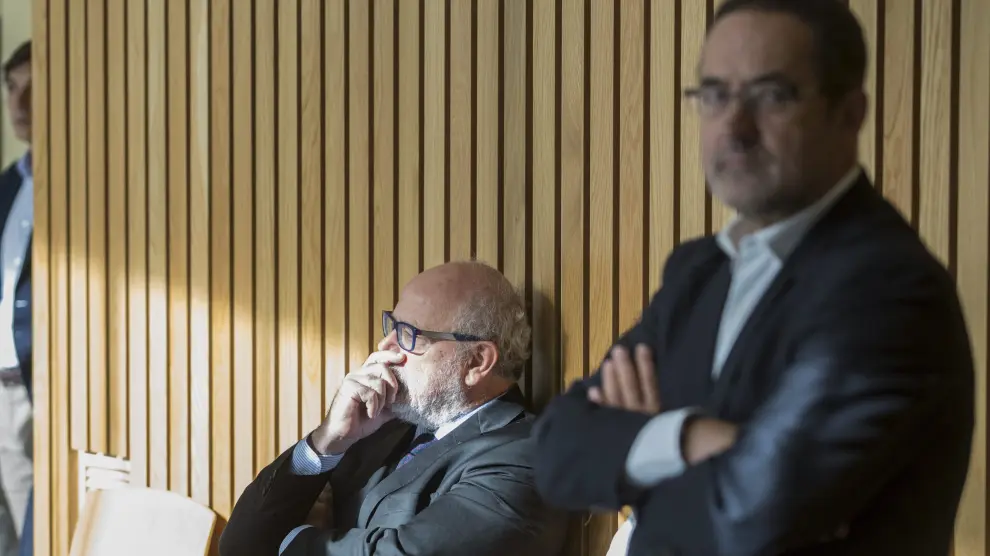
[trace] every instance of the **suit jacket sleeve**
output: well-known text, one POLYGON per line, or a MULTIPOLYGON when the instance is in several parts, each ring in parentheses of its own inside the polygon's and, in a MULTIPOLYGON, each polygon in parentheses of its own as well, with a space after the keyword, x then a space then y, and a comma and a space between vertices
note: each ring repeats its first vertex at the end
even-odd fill
POLYGON ((271 555, 278 554, 279 546, 290 531, 304 522, 314 503, 329 479, 330 472, 314 475, 298 475, 291 472, 294 445, 263 470, 245 490, 236 503, 221 537, 219 547, 221 556, 234 556, 271 555))
POLYGON ((688 553, 751 555, 770 553, 819 541, 852 520, 867 503, 903 469, 920 447, 916 439, 918 432, 944 419, 973 419, 964 409, 972 388, 972 359, 956 295, 950 279, 933 264, 898 264, 912 256, 894 257, 886 253, 825 292, 818 300, 809 300, 808 318, 797 332, 793 360, 773 393, 748 423, 742 423, 740 438, 730 451, 687 470, 685 474, 655 487, 651 493, 649 526, 661 537, 688 553))
MULTIPOLYGON (((538 438, 536 476, 537 485, 543 497, 559 507, 580 511, 590 508, 616 510, 634 501, 639 492, 628 485, 624 479, 627 455, 635 437, 651 418, 646 415, 602 407, 588 401, 587 394, 589 387, 601 385, 600 372, 596 371, 590 378, 573 384, 565 394, 554 399, 548 406, 535 427, 534 434, 538 438)), ((656 292, 638 322, 615 342, 630 349, 641 342, 650 346, 656 363, 662 359, 665 349, 665 326, 673 302, 670 286, 665 286, 656 292)), ((669 284, 685 273, 684 262, 690 257, 685 255, 696 243, 688 243, 672 252, 665 266, 662 283, 669 284)))
POLYGON ((504 445, 473 458, 471 467, 451 490, 435 498, 428 507, 401 526, 342 530, 321 530, 313 528, 303 530, 284 551, 284 556, 345 556, 359 555, 398 556, 411 554, 493 556, 507 554, 530 555, 555 553, 549 546, 560 545, 566 526, 565 515, 546 506, 535 490, 530 463, 532 450, 530 442, 523 440, 504 445))

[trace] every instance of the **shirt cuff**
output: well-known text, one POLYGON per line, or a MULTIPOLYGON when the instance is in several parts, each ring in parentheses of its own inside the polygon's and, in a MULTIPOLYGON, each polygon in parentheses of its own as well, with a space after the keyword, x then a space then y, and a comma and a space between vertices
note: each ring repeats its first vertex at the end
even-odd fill
POLYGON ((633 443, 626 460, 626 473, 629 483, 638 488, 650 488, 662 481, 682 474, 686 467, 681 448, 681 432, 687 417, 701 413, 697 408, 684 408, 662 413, 654 417, 640 430, 633 443))
POLYGON ((344 453, 322 455, 317 453, 316 451, 310 444, 307 437, 297 443, 292 454, 290 466, 290 471, 292 474, 305 476, 322 474, 334 469, 342 458, 344 453))
POLYGON ((290 531, 281 544, 279 550, 279 555, 283 554, 284 552, 293 541, 299 533, 308 528, 313 527, 310 525, 302 525, 297 527, 290 531))

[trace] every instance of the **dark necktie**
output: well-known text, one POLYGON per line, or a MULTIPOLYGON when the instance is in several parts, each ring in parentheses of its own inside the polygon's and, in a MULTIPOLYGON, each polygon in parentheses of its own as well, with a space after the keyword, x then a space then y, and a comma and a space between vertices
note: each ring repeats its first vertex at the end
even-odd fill
POLYGON ((414 440, 409 450, 397 464, 396 469, 398 469, 412 460, 415 455, 436 441, 434 434, 430 433, 424 433, 417 436, 414 440))

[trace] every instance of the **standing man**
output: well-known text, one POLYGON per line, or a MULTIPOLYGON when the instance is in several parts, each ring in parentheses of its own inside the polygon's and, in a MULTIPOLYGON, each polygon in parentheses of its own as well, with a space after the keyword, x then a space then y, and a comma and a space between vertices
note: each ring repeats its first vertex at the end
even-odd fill
MULTIPOLYGON (((33 486, 33 423, 30 393, 31 383, 31 291, 30 270, 33 223, 33 177, 30 148, 25 155, 0 174, 0 290, 0 487, 0 556, 15 556, 18 550, 18 531, 31 529, 24 519, 30 512, 29 496, 33 486)), ((18 47, 2 67, 11 124, 18 139, 30 145, 31 137, 31 44, 27 42, 18 47)), ((31 554, 32 539, 24 538, 24 549, 31 554)))
POLYGON ((537 487, 550 502, 573 509, 634 507, 637 521, 628 546, 630 555, 856 555, 941 556, 947 553, 969 461, 974 417, 974 373, 970 345, 953 279, 927 250, 914 230, 874 188, 857 163, 858 136, 868 106, 863 87, 866 53, 861 27, 845 4, 837 0, 727 0, 717 12, 700 59, 698 85, 687 92, 700 112, 703 161, 710 192, 739 214, 718 236, 686 242, 669 256, 660 289, 638 323, 621 338, 593 378, 577 384, 551 404, 537 426, 537 487))

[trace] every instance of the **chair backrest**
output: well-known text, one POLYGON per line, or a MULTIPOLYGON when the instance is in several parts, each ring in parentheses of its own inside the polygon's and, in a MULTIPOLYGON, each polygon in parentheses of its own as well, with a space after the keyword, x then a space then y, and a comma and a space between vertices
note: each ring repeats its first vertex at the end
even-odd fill
POLYGON ((86 502, 73 536, 70 556, 131 556, 138 554, 145 556, 205 556, 209 551, 217 519, 214 511, 176 493, 142 488, 122 488, 110 490, 93 490, 88 493, 86 502))

